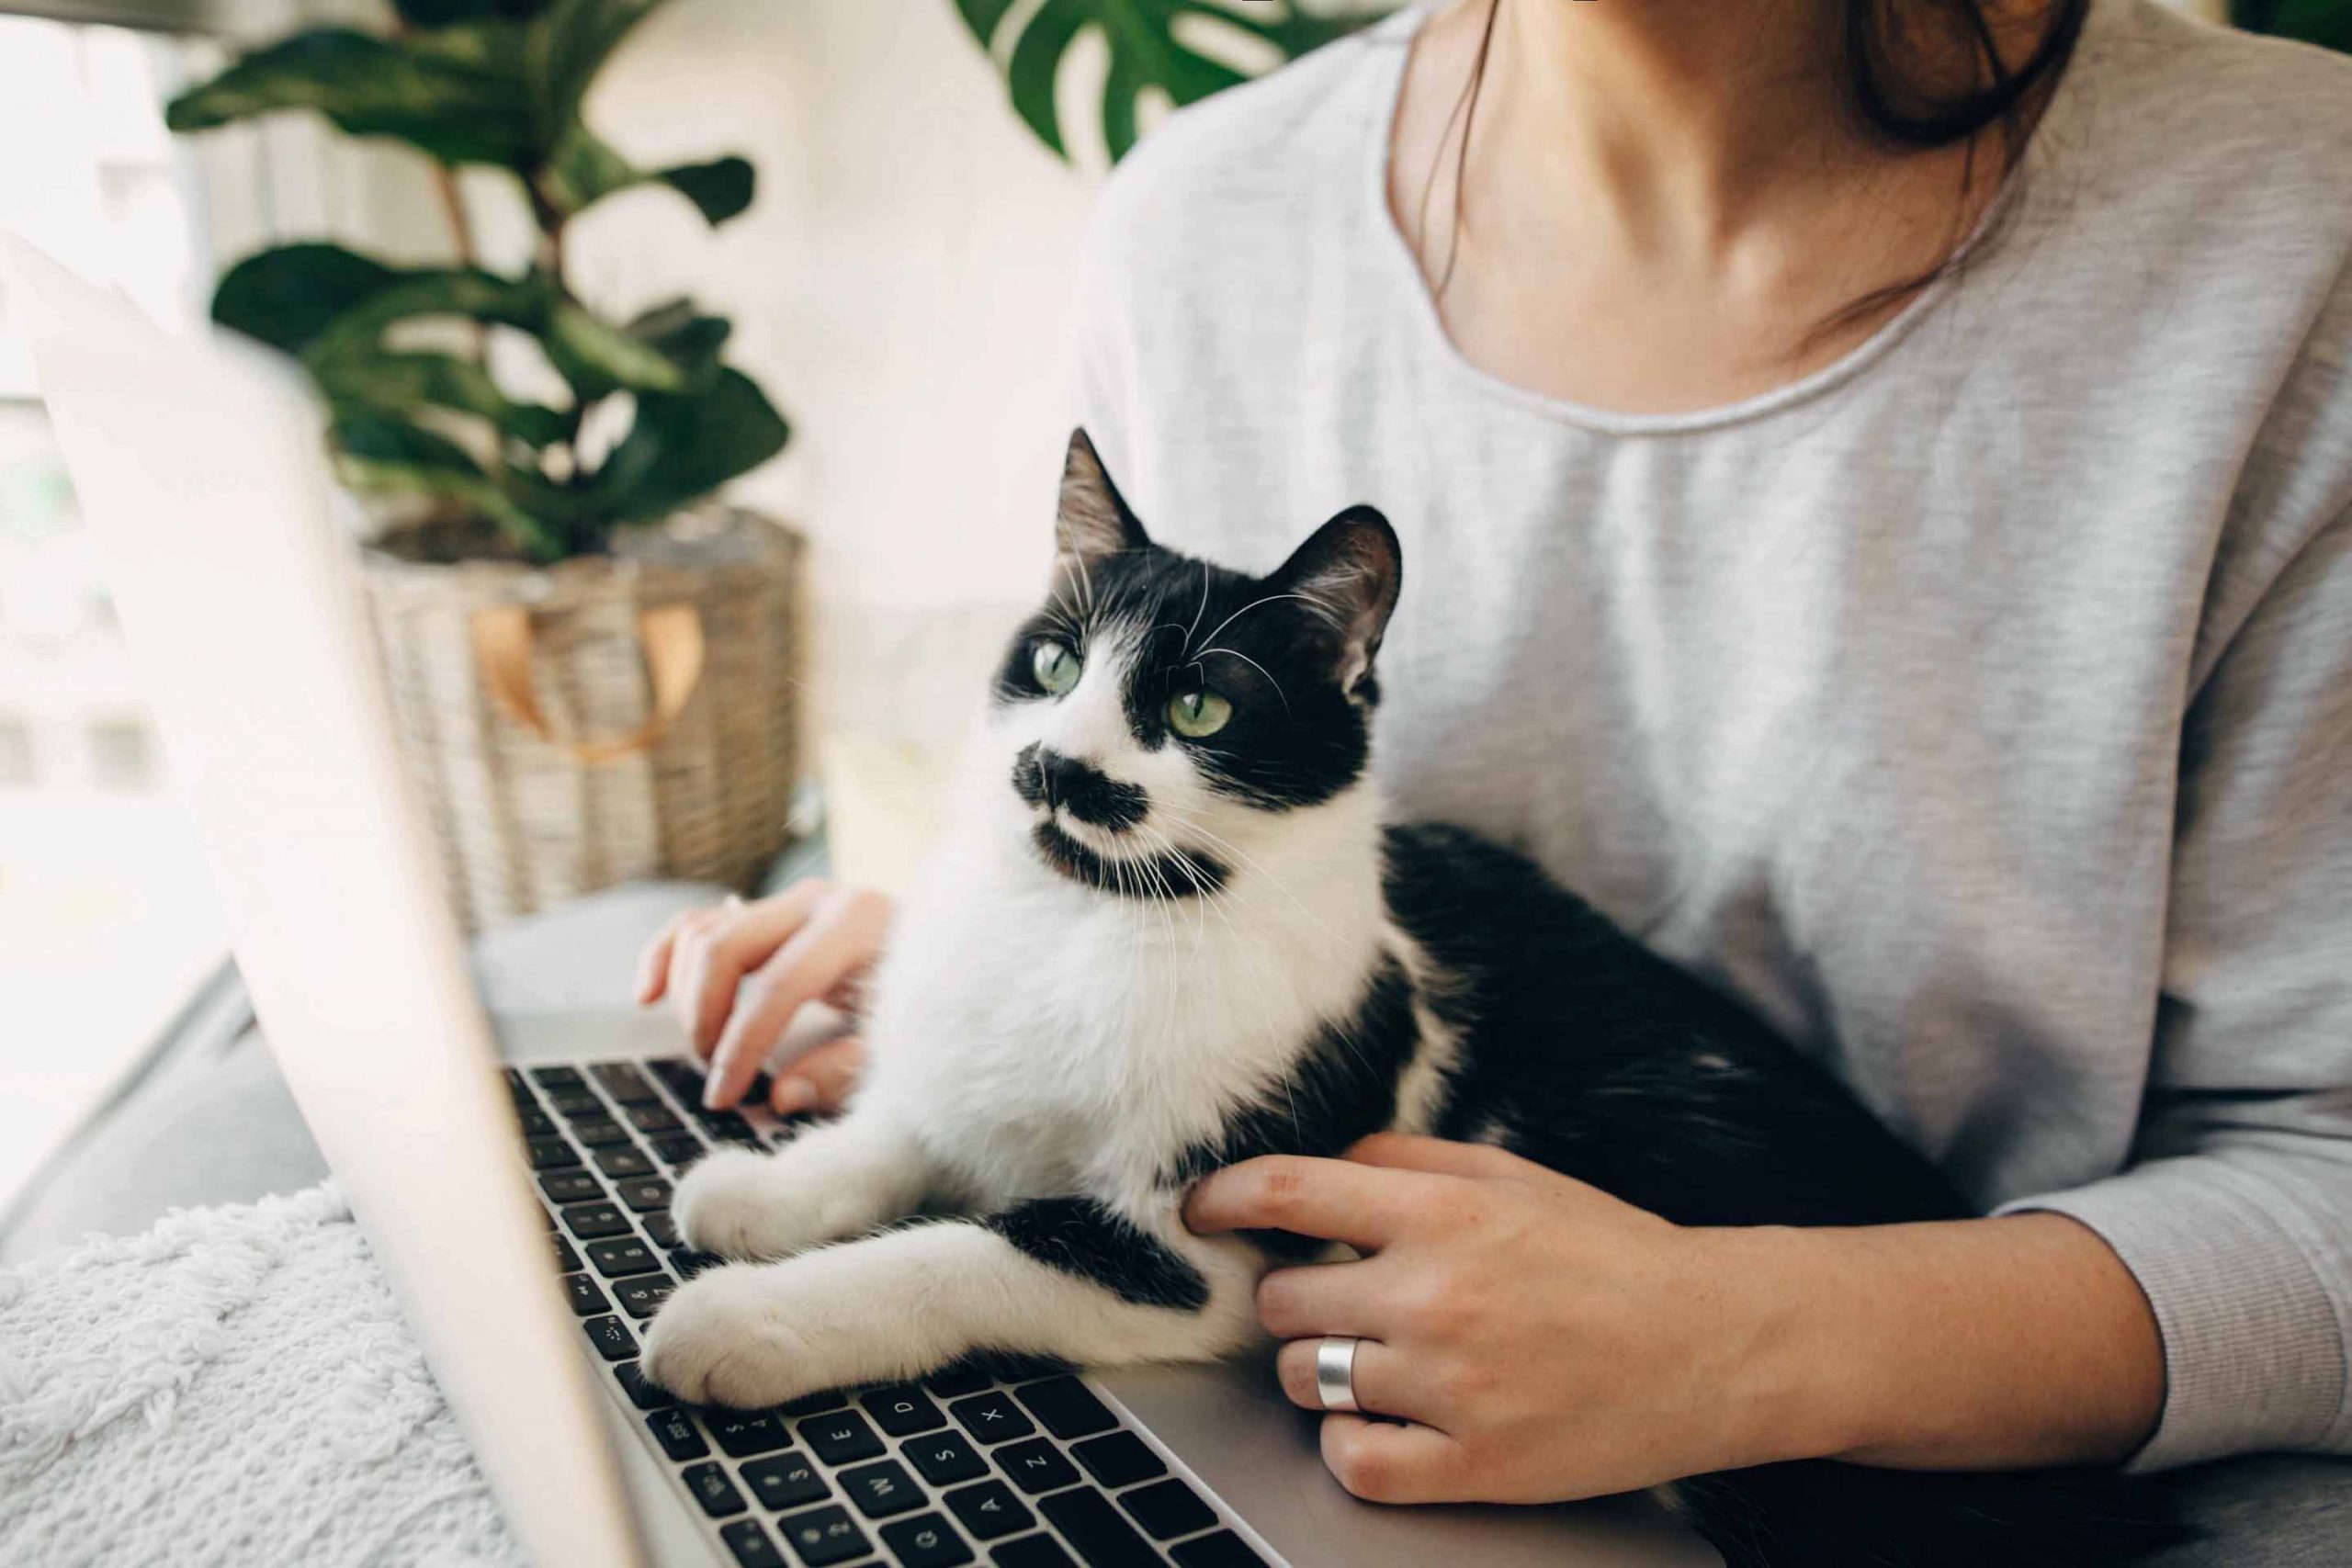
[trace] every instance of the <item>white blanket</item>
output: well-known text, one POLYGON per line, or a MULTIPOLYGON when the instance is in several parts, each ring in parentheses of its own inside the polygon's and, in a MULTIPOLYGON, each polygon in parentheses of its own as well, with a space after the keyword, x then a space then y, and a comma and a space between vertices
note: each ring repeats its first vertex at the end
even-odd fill
POLYGON ((15 1568, 76 1568, 85 1564, 334 1565, 338 1568, 487 1568, 523 1562, 346 1207, 332 1184, 247 1206, 175 1212, 140 1237, 92 1239, 0 1273, 0 1562, 15 1568))

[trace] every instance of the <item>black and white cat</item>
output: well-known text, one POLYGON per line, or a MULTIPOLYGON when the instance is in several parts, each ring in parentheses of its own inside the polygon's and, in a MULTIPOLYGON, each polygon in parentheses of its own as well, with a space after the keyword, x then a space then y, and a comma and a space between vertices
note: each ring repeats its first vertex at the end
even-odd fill
MULTIPOLYGON (((977 1350, 1046 1356, 1093 1366, 1216 1358, 1254 1340, 1253 1287, 1289 1237, 1193 1236, 1178 1215, 1187 1187, 1208 1170, 1265 1152, 1331 1155, 1384 1128, 1497 1144, 1683 1224, 1862 1224, 1966 1215, 1970 1208, 1939 1172, 1745 1010, 1647 952, 1518 856, 1449 828, 1390 826, 1366 767, 1378 649, 1400 586, 1397 539, 1369 507, 1340 513, 1261 581, 1152 546, 1080 432, 1072 438, 1059 501, 1057 590, 1008 650, 948 840, 899 915, 872 986, 867 1076, 847 1112, 771 1154, 718 1153, 691 1171, 676 1195, 676 1223, 692 1246, 742 1260, 687 1281, 655 1318, 644 1351, 647 1374, 687 1399, 758 1407, 831 1387, 919 1375, 977 1350)), ((2099 1476, 1919 1476, 1813 1462, 1684 1482, 1675 1497, 1736 1565, 2120 1562, 2143 1539, 2142 1502, 2099 1476)))

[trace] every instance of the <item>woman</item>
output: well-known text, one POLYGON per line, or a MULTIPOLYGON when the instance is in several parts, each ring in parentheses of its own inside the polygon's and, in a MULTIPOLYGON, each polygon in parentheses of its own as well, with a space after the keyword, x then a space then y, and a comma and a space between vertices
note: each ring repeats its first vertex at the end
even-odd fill
MULTIPOLYGON (((1259 1297, 1291 1396, 1314 1408, 1313 1341, 1360 1335, 1358 1398, 1406 1425, 1327 1416, 1325 1456, 1349 1488, 1379 1501, 1578 1497, 1744 1461, 1824 1455, 1919 1468, 2128 1462, 2149 1471, 2258 1450, 2352 1452, 2352 92, 2344 62, 2196 27, 2140 0, 1462 0, 1403 17, 1175 118, 1125 165, 1102 200, 1082 317, 1088 428, 1164 543, 1256 571, 1280 558, 1304 520, 1368 499, 1397 522, 1411 573, 1385 654, 1381 772, 1404 814, 1455 820, 1521 847, 1659 951, 1730 987, 1826 1062, 1993 1214, 1969 1223, 1752 1235, 1740 1278, 1700 1291, 1671 1269, 1662 1224, 1492 1150, 1384 1139, 1349 1161, 1260 1160, 1202 1183, 1189 1222, 1349 1234, 1377 1212, 1399 1238, 1366 1261, 1274 1272, 1259 1297)), ((870 958, 888 914, 875 896, 808 886, 767 904, 690 917, 649 954, 643 995, 673 997, 729 1102, 801 1001, 841 991, 870 958)), ((2228 1563, 2307 1562, 2327 1523, 2294 1477, 2271 1491, 2305 1506, 2203 1549, 2228 1563)), ((839 1095, 855 1048, 834 1047, 775 1080, 785 1109, 839 1095)))

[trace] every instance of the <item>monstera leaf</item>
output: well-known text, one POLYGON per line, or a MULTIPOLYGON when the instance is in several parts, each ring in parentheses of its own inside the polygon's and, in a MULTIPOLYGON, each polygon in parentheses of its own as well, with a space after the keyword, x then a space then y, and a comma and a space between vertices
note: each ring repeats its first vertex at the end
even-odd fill
POLYGON ((2352 52, 2352 5, 2344 0, 2232 0, 2229 9, 2232 20, 2240 28, 2314 43, 2344 52, 2352 52))
POLYGON ((1013 108, 1055 152, 1068 156, 1054 94, 1062 59, 1082 33, 1098 30, 1108 46, 1110 62, 1100 110, 1104 139, 1114 160, 1125 155, 1137 137, 1137 105, 1144 91, 1159 88, 1179 106, 1193 102, 1246 80, 1246 72, 1180 38, 1178 20, 1187 16, 1212 20, 1272 45, 1286 58, 1294 58, 1363 26, 1378 13, 1363 9, 1339 13, 1313 13, 1294 0, 1265 0, 1241 6, 1216 5, 1210 0, 1047 0, 1008 27, 1014 0, 956 0, 959 13, 982 47, 1002 59, 1013 108))

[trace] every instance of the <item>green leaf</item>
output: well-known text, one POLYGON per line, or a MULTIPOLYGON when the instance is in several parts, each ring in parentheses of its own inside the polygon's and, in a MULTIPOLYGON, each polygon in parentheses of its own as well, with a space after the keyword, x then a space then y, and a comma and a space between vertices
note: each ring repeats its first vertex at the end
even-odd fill
POLYGON ((724 318, 700 314, 689 300, 680 299, 646 311, 627 325, 629 334, 650 344, 680 367, 689 387, 704 386, 717 368, 718 356, 731 333, 731 324, 724 318))
POLYGON ((1102 122, 1113 159, 1122 156, 1136 141, 1137 99, 1144 91, 1158 88, 1181 107, 1245 81, 1246 73, 1179 39, 1174 24, 1185 14, 1209 17, 1271 44, 1292 59, 1374 20, 1378 11, 1360 10, 1333 15, 1308 12, 1294 0, 1256 0, 1246 6, 1216 5, 1207 0, 1046 0, 1017 25, 1008 23, 1011 0, 956 0, 964 22, 984 49, 1004 55, 1008 88, 1015 110, 1046 145, 1067 157, 1054 97, 1060 64, 1078 38, 1091 30, 1102 33, 1111 58, 1103 90, 1102 122), (1008 53, 999 35, 1009 29, 1014 34, 1008 53))
POLYGON ((555 409, 507 398, 481 364, 445 353, 358 350, 313 366, 313 372, 331 402, 404 415, 426 407, 437 407, 485 419, 502 434, 535 448, 565 440, 572 430, 571 418, 555 409))
POLYGON ((2341 0, 2240 0, 2230 8, 2233 21, 2250 29, 2321 45, 2340 51, 2352 52, 2352 5, 2341 0))
POLYGON ((487 21, 388 40, 345 28, 312 29, 248 54, 219 75, 171 101, 165 121, 174 131, 200 130, 287 109, 315 109, 350 135, 395 137, 445 164, 486 164, 520 168, 536 163, 539 154, 522 81, 521 34, 508 24, 487 21))
POLYGON ((449 440, 408 422, 363 410, 338 409, 333 429, 339 477, 353 490, 375 495, 417 497, 450 502, 473 511, 499 526, 532 558, 548 562, 567 553, 562 535, 515 503, 468 453, 449 440))
POLYGON ((737 216, 750 205, 755 183, 753 168, 744 158, 729 156, 708 162, 650 171, 637 167, 576 121, 562 135, 550 156, 541 182, 541 192, 560 213, 570 216, 618 191, 646 183, 666 183, 692 201, 713 226, 737 216))
POLYGON ((535 111, 548 144, 556 144, 576 119, 590 84, 628 33, 663 0, 556 0, 533 25, 527 48, 535 111))
POLYGON ((637 392, 676 392, 687 388, 687 372, 654 344, 607 323, 576 303, 560 299, 551 308, 541 340, 549 358, 583 404, 619 390, 637 392))
POLYGON ((223 276, 211 302, 211 315, 218 323, 281 350, 299 354, 337 317, 401 279, 401 272, 335 244, 305 243, 277 247, 245 258, 223 276))
POLYGON ((431 28, 463 22, 491 19, 526 21, 545 11, 552 0, 393 0, 394 11, 410 27, 431 28))
POLYGON ((312 366, 375 345, 385 330, 397 321, 441 316, 508 325, 535 333, 543 331, 553 299, 553 289, 543 278, 510 279, 476 268, 420 268, 396 272, 388 285, 337 314, 302 350, 304 359, 312 366))
POLYGON ((639 397, 635 423, 589 484, 588 492, 598 510, 616 522, 645 521, 671 513, 770 459, 783 449, 789 437, 789 426, 752 381, 740 371, 722 367, 703 390, 678 396, 645 395, 639 397))

